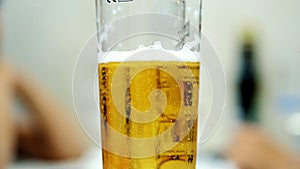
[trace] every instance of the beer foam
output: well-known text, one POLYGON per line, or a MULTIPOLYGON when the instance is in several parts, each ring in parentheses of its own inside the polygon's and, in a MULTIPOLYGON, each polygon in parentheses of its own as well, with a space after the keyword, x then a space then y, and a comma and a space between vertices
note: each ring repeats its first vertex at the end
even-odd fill
POLYGON ((200 61, 199 57, 186 46, 185 46, 180 50, 177 51, 173 50, 169 50, 163 49, 160 43, 161 42, 157 42, 152 46, 146 47, 142 45, 138 48, 136 50, 128 51, 117 51, 103 52, 99 54, 98 59, 98 63, 120 62, 144 61, 172 61, 191 62, 198 62, 200 61), (146 52, 150 51, 152 50, 156 51, 154 55, 148 54, 147 56, 135 57, 131 57, 135 55, 138 55, 139 52, 146 52), (168 53, 168 55, 165 54, 168 53))

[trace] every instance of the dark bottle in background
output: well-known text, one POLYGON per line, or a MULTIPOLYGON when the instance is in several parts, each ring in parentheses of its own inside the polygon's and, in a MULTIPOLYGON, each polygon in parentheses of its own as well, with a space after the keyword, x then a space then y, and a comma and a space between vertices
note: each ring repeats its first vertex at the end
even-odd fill
POLYGON ((256 63, 255 56, 256 58, 256 53, 253 35, 248 32, 244 34, 241 46, 240 56, 241 55, 240 69, 240 73, 238 79, 238 85, 237 89, 238 97, 239 100, 238 103, 240 107, 241 112, 240 114, 243 121, 252 122, 257 122, 258 120, 257 108, 256 103, 256 98, 258 90, 258 78, 256 68, 256 63))

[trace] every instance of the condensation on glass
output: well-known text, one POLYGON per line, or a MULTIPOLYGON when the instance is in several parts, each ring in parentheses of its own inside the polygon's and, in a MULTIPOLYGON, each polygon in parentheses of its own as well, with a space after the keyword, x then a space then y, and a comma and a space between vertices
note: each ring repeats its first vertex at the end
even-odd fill
POLYGON ((176 31, 173 38, 165 37, 160 35, 150 34, 137 35, 133 37, 129 37, 117 44, 113 44, 113 48, 110 47, 110 50, 120 50, 124 51, 136 49, 141 44, 148 46, 153 44, 157 41, 161 42, 166 49, 171 49, 178 50, 186 43, 194 40, 194 34, 190 33, 190 28, 193 27, 193 32, 197 32, 200 36, 201 28, 201 10, 202 0, 153 0, 149 1, 141 0, 96 0, 97 10, 97 24, 99 32, 98 33, 99 39, 104 40, 99 42, 99 49, 103 51, 108 51, 107 47, 110 42, 119 37, 117 35, 104 38, 108 32, 105 33, 105 29, 109 27, 109 24, 122 18, 138 14, 153 13, 158 13, 165 14, 177 17, 177 22, 170 24, 165 23, 162 25, 158 25, 159 21, 155 17, 151 18, 144 18, 140 20, 132 25, 126 24, 119 28, 117 28, 112 32, 125 31, 126 33, 126 29, 133 29, 137 27, 141 30, 155 30, 157 26, 166 31, 176 31))

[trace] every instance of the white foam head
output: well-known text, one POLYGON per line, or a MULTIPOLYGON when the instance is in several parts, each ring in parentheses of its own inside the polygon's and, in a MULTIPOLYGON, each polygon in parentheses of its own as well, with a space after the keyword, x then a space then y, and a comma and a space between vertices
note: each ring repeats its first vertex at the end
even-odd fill
POLYGON ((186 45, 180 50, 177 51, 173 50, 169 50, 163 49, 163 48, 160 42, 157 42, 153 45, 148 47, 143 46, 143 45, 139 46, 136 50, 128 51, 114 51, 104 52, 100 53, 98 57, 98 63, 121 62, 143 61, 172 61, 193 62, 199 62, 199 58, 196 53, 192 52, 186 45), (150 52, 146 54, 148 55, 144 55, 140 57, 131 57, 141 52, 150 52), (151 51, 156 51, 155 54, 151 55, 151 51), (165 54, 168 53, 168 55, 165 54))

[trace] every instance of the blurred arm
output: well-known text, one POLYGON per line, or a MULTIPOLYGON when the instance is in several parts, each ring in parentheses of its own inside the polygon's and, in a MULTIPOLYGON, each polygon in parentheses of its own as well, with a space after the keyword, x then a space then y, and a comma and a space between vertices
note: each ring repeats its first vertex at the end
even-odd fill
POLYGON ((0 168, 5 168, 5 167, 12 159, 14 151, 15 143, 15 123, 14 123, 11 111, 12 105, 12 97, 14 92, 13 89, 14 84, 13 83, 13 74, 7 66, 3 64, 0 64, 0 168))
POLYGON ((25 125, 21 125, 19 128, 19 132, 20 150, 27 155, 28 155, 40 158, 57 159, 66 159, 80 156, 87 148, 87 143, 78 125, 67 115, 70 115, 69 111, 64 108, 56 99, 52 97, 50 93, 43 88, 42 85, 37 83, 33 78, 23 75, 18 77, 17 85, 17 89, 25 103, 31 111, 31 121, 25 125))

